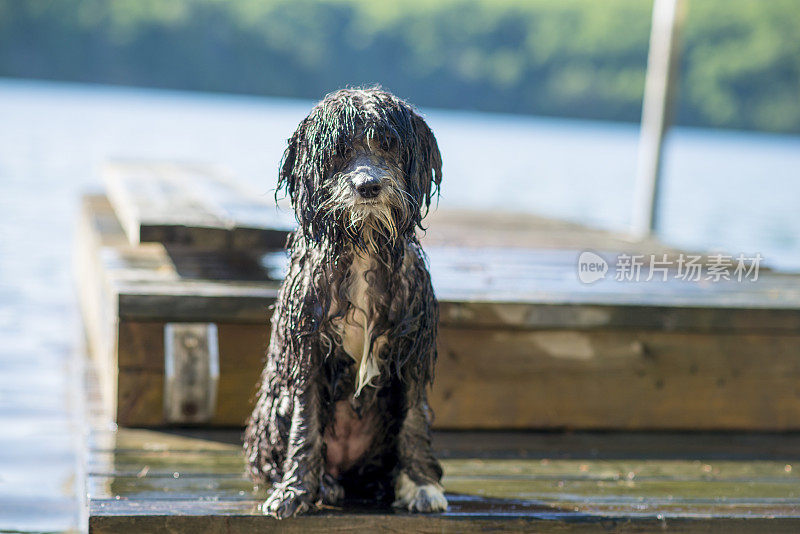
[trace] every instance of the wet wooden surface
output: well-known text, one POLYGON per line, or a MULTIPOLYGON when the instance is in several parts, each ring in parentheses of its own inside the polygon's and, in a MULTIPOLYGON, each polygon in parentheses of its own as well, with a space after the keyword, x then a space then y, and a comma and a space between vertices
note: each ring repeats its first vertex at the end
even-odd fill
POLYGON ((436 433, 434 443, 445 470, 444 483, 450 504, 448 513, 418 516, 385 509, 327 507, 314 515, 281 522, 262 516, 258 506, 267 496, 268 488, 254 486, 245 476, 238 431, 190 431, 160 432, 137 429, 96 431, 91 435, 89 465, 90 531, 123 533, 165 528, 172 532, 310 532, 334 530, 448 532, 491 531, 559 531, 642 532, 665 529, 678 532, 790 532, 800 530, 800 435, 751 434, 501 433, 436 433))

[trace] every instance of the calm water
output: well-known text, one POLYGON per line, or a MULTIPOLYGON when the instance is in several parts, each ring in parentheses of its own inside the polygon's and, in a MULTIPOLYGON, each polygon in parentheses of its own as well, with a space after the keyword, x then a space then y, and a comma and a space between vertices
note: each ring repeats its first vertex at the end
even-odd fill
MULTIPOLYGON (((0 529, 61 530, 78 524, 77 458, 80 405, 74 394, 75 353, 80 337, 71 280, 70 255, 73 223, 80 193, 102 187, 96 169, 106 158, 118 156, 191 160, 223 165, 267 195, 271 195, 278 162, 287 137, 312 104, 306 101, 205 95, 58 84, 0 81, 0 430, 0 529)), ((439 140, 445 163, 441 208, 472 207, 541 213, 619 230, 625 229, 629 220, 638 128, 628 125, 426 110, 426 115, 439 140)), ((771 266, 800 271, 800 137, 678 129, 667 140, 661 235, 670 244, 697 249, 715 248, 733 253, 761 253, 771 266)))

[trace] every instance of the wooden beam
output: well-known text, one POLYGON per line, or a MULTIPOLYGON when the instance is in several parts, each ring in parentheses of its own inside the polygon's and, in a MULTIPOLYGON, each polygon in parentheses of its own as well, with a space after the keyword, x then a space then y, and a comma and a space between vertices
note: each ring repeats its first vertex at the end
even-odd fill
MULTIPOLYGON (((800 403, 796 402, 797 384, 800 380, 800 335, 736 333, 682 333, 647 330, 612 330, 598 331, 459 328, 443 325, 439 336, 436 378, 430 397, 437 428, 464 429, 553 428, 667 430, 699 429, 780 431, 800 429, 800 403)), ((119 372, 118 423, 135 426, 163 426, 164 322, 119 322, 119 372)), ((212 425, 241 426, 250 412, 268 341, 267 324, 224 324, 219 324, 220 375, 218 401, 212 425)))

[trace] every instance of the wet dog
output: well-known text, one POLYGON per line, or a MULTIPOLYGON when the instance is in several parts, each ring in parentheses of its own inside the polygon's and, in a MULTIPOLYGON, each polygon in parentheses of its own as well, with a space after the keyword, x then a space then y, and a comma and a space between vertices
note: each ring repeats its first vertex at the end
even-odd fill
POLYGON ((441 182, 441 159, 436 139, 422 117, 409 104, 378 88, 340 90, 325 97, 300 124, 289 141, 281 165, 277 190, 287 192, 300 226, 289 240, 290 265, 272 316, 271 339, 255 407, 245 431, 245 451, 254 479, 274 484, 263 511, 281 519, 305 512, 320 503, 338 504, 346 500, 370 500, 417 512, 444 511, 448 505, 439 482, 443 471, 432 453, 430 431, 432 415, 426 395, 435 370, 438 308, 417 233, 441 182))

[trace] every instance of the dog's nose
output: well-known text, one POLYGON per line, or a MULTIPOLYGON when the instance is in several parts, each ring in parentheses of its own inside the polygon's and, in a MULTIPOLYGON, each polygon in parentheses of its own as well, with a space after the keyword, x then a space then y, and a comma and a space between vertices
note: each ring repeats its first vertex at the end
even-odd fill
POLYGON ((355 189, 362 198, 372 198, 377 197, 381 189, 381 181, 379 178, 370 176, 364 176, 356 179, 354 182, 355 189))

